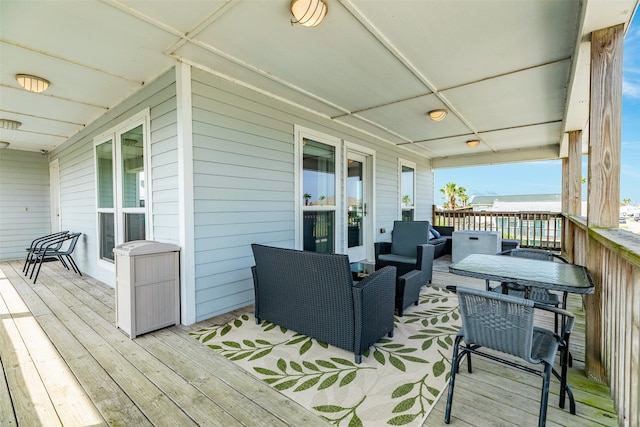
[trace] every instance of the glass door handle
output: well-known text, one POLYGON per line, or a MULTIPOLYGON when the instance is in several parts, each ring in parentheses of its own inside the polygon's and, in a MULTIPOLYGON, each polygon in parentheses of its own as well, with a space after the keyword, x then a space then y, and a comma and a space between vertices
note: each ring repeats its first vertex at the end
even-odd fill
POLYGON ((367 206, 365 202, 364 204, 363 215, 366 216, 367 214, 367 206))

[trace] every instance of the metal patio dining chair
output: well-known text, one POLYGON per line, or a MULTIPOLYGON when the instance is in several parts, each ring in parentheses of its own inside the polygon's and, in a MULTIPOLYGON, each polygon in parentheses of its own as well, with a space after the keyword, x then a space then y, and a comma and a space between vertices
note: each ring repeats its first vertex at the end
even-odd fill
MULTIPOLYGON (((29 268, 32 263, 34 259, 34 255, 41 251, 52 242, 58 242, 61 246, 63 239, 62 239, 68 232, 68 230, 58 232, 39 237, 33 240, 28 248, 26 248, 27 253, 23 267, 23 273, 28 274, 29 268)), ((57 247, 59 250, 60 246, 57 247)))
POLYGON ((73 259, 72 254, 79 238, 82 233, 69 233, 44 245, 41 250, 33 254, 31 263, 33 266, 29 278, 32 278, 35 272, 34 284, 36 283, 41 267, 44 262, 54 261, 59 260, 66 269, 71 269, 82 277, 82 273, 73 259))
MULTIPOLYGON (((524 248, 515 248, 498 253, 498 255, 510 256, 545 261, 553 262, 557 261, 567 263, 565 259, 547 250, 524 248)), ((546 289, 531 287, 528 298, 536 302, 553 306, 560 307, 560 298, 558 294, 553 293, 546 289)), ((492 289, 496 292, 521 297, 525 297, 525 287, 514 283, 505 283, 492 289)), ((559 319, 558 315, 554 315, 554 332, 558 332, 559 319)), ((562 304, 562 308, 566 308, 566 304, 562 304)))
POLYGON ((571 414, 575 414, 575 403, 571 390, 566 384, 568 343, 574 320, 573 313, 559 308, 537 303, 532 300, 497 293, 490 291, 457 287, 456 291, 459 302, 462 325, 456 337, 454 344, 445 417, 445 423, 449 424, 450 420, 456 376, 462 360, 466 355, 468 372, 472 373, 471 355, 475 354, 496 362, 504 364, 542 377, 542 382, 538 425, 545 427, 550 379, 553 373, 560 381, 560 407, 564 407, 565 392, 569 397, 571 414), (550 330, 534 326, 534 313, 536 308, 565 316, 566 322, 562 337, 550 330), (553 365, 558 349, 562 350, 560 355, 561 375, 554 370, 553 365), (504 354, 504 356, 486 352, 485 348, 504 354), (541 365, 543 369, 536 369, 534 365, 541 365), (516 357, 510 359, 508 355, 516 357))

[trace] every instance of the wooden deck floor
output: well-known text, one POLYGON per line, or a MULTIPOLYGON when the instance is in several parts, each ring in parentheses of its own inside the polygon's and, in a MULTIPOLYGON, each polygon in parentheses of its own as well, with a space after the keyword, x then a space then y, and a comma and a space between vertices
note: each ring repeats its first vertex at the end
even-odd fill
MULTIPOLYGON (((188 331, 210 323, 167 328, 132 339, 114 327, 114 290, 90 277, 78 277, 55 263, 44 266, 36 285, 25 280, 21 272, 22 264, 18 262, 0 262, 0 362, 3 374, 0 378, 0 426, 88 426, 107 425, 140 426, 148 425, 167 426, 209 425, 216 426, 324 426, 328 424, 187 335, 188 331)), ((536 425, 540 382, 538 378, 475 358, 473 375, 463 374, 458 377, 451 426, 481 426, 536 425)), ((583 325, 581 321, 573 342, 574 365, 569 375, 577 400, 577 416, 557 408, 557 396, 550 399, 548 426, 618 425, 606 386, 588 381, 582 372, 583 325)), ((437 404, 423 426, 443 426, 444 396, 437 404)), ((436 285, 461 284, 471 280, 436 271, 433 278, 436 285)), ((557 393, 557 383, 552 383, 552 392, 557 393)))

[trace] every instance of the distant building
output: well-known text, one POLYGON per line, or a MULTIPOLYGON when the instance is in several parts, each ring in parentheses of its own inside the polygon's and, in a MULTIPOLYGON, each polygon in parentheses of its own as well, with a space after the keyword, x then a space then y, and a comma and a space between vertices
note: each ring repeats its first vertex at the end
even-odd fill
POLYGON ((633 216, 637 214, 640 214, 640 204, 638 205, 629 205, 621 206, 620 209, 620 215, 633 216))
MULTIPOLYGON (((466 205, 471 207, 473 211, 484 212, 562 212, 562 198, 561 194, 538 194, 536 195, 505 195, 483 196, 471 196, 466 205)), ((583 216, 586 211, 586 201, 582 201, 582 210, 583 216)))

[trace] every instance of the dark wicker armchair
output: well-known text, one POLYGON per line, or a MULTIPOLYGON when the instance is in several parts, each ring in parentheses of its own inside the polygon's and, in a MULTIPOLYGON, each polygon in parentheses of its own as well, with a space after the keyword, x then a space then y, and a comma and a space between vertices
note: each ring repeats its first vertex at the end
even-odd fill
POLYGON ((353 282, 348 256, 339 254, 325 254, 252 244, 255 261, 255 265, 252 269, 255 294, 255 315, 257 324, 264 320, 346 350, 354 352, 356 364, 361 362, 363 352, 385 335, 393 337, 394 319, 395 267, 387 267, 375 272, 360 282, 353 282))
POLYGON ((374 245, 376 270, 387 266, 394 266, 397 270, 396 307, 399 316, 403 316, 403 310, 413 303, 417 305, 421 287, 431 282, 435 247, 427 243, 429 238, 429 221, 395 221, 392 236, 392 242, 376 242, 374 245))

